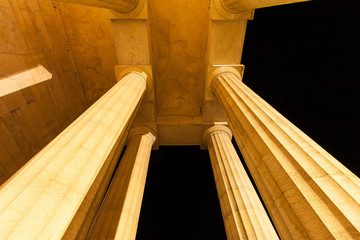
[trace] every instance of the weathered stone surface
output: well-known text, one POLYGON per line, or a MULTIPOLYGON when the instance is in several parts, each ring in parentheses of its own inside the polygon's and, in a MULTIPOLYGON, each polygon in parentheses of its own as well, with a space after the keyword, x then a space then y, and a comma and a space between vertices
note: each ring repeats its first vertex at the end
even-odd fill
POLYGON ((67 239, 74 239, 79 231, 85 219, 90 222, 93 215, 94 208, 102 199, 101 193, 107 184, 104 179, 109 181, 124 144, 127 135, 127 131, 144 95, 146 88, 146 76, 139 73, 130 73, 121 80, 107 93, 83 114, 31 160, 6 183, 2 187, 0 193, 0 239, 61 239, 64 234, 67 239))
POLYGON ((232 240, 249 239, 253 240, 258 239, 279 239, 252 184, 231 142, 232 135, 230 129, 221 125, 216 125, 204 131, 203 140, 207 145, 209 152, 214 176, 226 231, 227 238, 232 240))
POLYGON ((286 119, 244 84, 238 76, 228 71, 225 71, 214 78, 212 90, 222 106, 229 122, 229 126, 233 133, 238 145, 282 239, 360 239, 360 179, 286 119))
POLYGON ((152 146, 155 140, 155 136, 150 129, 137 127, 130 130, 130 141, 122 158, 101 207, 91 230, 87 236, 88 240, 97 239, 107 239, 128 240, 135 239, 137 227, 145 184, 152 146))
POLYGON ((159 116, 200 116, 203 96, 202 90, 204 86, 204 79, 206 68, 206 43, 208 31, 209 5, 209 0, 203 0, 168 1, 158 0, 150 0, 150 13, 151 39, 153 51, 153 70, 155 81, 157 104, 157 112, 159 116))

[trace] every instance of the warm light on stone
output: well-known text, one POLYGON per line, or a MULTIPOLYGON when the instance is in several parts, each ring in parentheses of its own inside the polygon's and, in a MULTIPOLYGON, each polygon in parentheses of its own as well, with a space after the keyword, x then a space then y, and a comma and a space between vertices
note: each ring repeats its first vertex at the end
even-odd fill
POLYGON ((142 127, 136 127, 130 131, 130 141, 122 158, 100 209, 93 226, 86 239, 90 240, 95 239, 104 239, 131 240, 135 239, 138 222, 147 173, 152 146, 155 140, 155 134, 149 129, 142 127))
POLYGON ((135 73, 129 73, 83 114, 31 160, 6 183, 1 187, 0 196, 0 239, 61 239, 65 233, 66 239, 74 239, 82 226, 85 217, 91 221, 91 211, 103 198, 99 192, 103 191, 104 177, 109 181, 124 144, 131 122, 145 93, 146 87, 146 75, 135 73))
POLYGON ((212 91, 222 106, 229 122, 229 126, 233 133, 242 154, 271 216, 282 239, 360 239, 360 179, 324 150, 246 86, 238 76, 224 69, 224 72, 213 75, 212 91))
MULTIPOLYGON (((339 239, 360 239, 360 179, 335 159, 257 95, 242 82, 245 67, 242 63, 242 55, 248 21, 254 18, 255 9, 291 3, 302 2, 307 0, 20 0, 0 0, 0 240, 14 239, 65 240, 84 239, 93 240, 104 239, 135 240, 151 151, 162 146, 200 146, 209 152, 225 228, 228 239, 312 239, 316 240, 339 239), (247 166, 243 166, 231 142, 233 133, 247 166), (254 179, 260 194, 258 195, 250 179, 254 179), (119 159, 127 142, 127 148, 119 163, 119 159)), ((283 41, 276 41, 276 47, 287 48, 295 36, 309 37, 292 23, 305 23, 301 29, 320 29, 319 33, 324 34, 329 30, 311 22, 314 18, 303 12, 311 4, 310 13, 324 8, 308 2, 292 20, 291 25, 285 30, 296 29, 283 41)), ((179 210, 189 210, 184 219, 195 218, 194 210, 179 205, 179 194, 174 199, 165 189, 159 188, 166 197, 149 193, 167 202, 155 210, 158 218, 163 210, 170 209, 171 217, 163 218, 175 227, 179 227, 179 210)), ((185 196, 199 217, 221 220, 214 208, 199 214, 194 198, 206 196, 196 187, 193 195, 188 186, 184 186, 185 196)), ((183 184, 199 182, 203 172, 194 171, 195 180, 190 180, 189 172, 181 171, 181 176, 174 175, 183 184)), ((276 15, 275 21, 264 35, 276 35, 287 20, 276 15)), ((164 185, 180 191, 167 178, 159 178, 164 185)), ((184 158, 170 156, 167 160, 181 165, 184 158)), ((256 45, 251 46, 257 53, 274 56, 256 45)), ((274 74, 265 71, 267 84, 273 84, 274 74)), ((345 62, 334 67, 330 64, 326 71, 337 77, 332 71, 345 62)), ((329 132, 335 140, 340 141, 334 130, 330 128, 329 132)), ((302 40, 301 48, 293 50, 310 49, 302 40)), ((312 72, 317 72, 320 68, 318 60, 312 72)), ((175 231, 168 239, 180 238, 175 231)), ((343 119, 354 116, 351 110, 348 116, 339 115, 343 119)), ((186 169, 195 170, 193 162, 186 169)), ((202 231, 200 225, 190 230, 202 231)), ((331 34, 345 39, 344 34, 331 34)), ((326 8, 326 17, 333 12, 326 8)), ((324 76, 327 86, 333 85, 324 76)), ((328 29, 335 30, 331 21, 328 29)), ((193 156, 189 161, 200 161, 193 156)), ((160 231, 166 230, 161 224, 160 231)))
POLYGON ((278 237, 252 184, 231 142, 232 135, 230 129, 221 125, 216 125, 204 131, 203 140, 207 145, 210 156, 211 162, 219 199, 227 236, 228 239, 272 239, 278 239, 278 237))

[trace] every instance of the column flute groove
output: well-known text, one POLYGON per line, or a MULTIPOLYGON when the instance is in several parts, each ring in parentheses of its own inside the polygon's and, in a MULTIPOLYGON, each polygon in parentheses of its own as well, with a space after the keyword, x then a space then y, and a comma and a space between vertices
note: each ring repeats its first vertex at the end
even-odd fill
POLYGON ((212 90, 222 106, 239 147, 269 210, 282 238, 289 239, 309 238, 314 239, 355 239, 360 237, 360 196, 359 179, 334 158, 298 129, 285 118, 241 82, 240 78, 233 73, 225 71, 213 78, 212 90))
MULTIPOLYGON (((0 239, 25 239, 29 238, 46 239, 60 239, 64 234, 75 216, 86 214, 95 196, 96 192, 89 195, 89 191, 94 185, 98 186, 104 177, 99 178, 99 174, 107 170, 113 161, 114 153, 119 151, 120 145, 125 135, 129 122, 133 117, 145 93, 146 87, 146 75, 142 76, 136 73, 130 73, 125 77, 83 114, 51 143, 25 165, 19 172, 3 185, 0 192, 0 239), (79 208, 85 198, 89 203, 78 212, 79 208)), ((81 226, 80 222, 74 224, 81 226)))
MULTIPOLYGON (((304 148, 308 147, 303 145, 307 144, 309 143, 304 142, 301 144, 302 143, 296 140, 299 138, 303 138, 296 132, 291 136, 291 132, 289 133, 288 129, 283 129, 287 126, 276 125, 275 127, 277 127, 283 131, 284 133, 284 138, 282 139, 288 140, 289 143, 285 144, 286 143, 282 143, 280 144, 284 144, 286 150, 287 150, 285 154, 291 154, 291 150, 288 150, 287 146, 289 146, 293 143, 295 143, 298 150, 304 148)), ((338 176, 332 176, 326 171, 328 170, 324 168, 329 168, 334 167, 334 165, 330 166, 331 162, 327 162, 322 158, 317 159, 323 164, 324 164, 323 168, 321 168, 320 163, 316 162, 311 166, 307 168, 308 171, 315 167, 317 167, 319 171, 323 171, 323 174, 317 177, 323 177, 327 175, 330 175, 337 183, 336 177, 338 176)), ((299 156, 306 160, 310 157, 317 157, 315 153, 310 152, 306 152, 304 151, 299 153, 304 155, 306 156, 299 156)), ((242 92, 249 98, 249 102, 253 103, 259 109, 260 109, 264 106, 261 106, 255 102, 251 100, 251 96, 249 96, 246 92, 242 92)), ((277 120, 272 118, 271 117, 268 112, 267 114, 266 108, 264 108, 264 112, 266 115, 266 117, 275 122, 279 120, 277 120)), ((276 137, 274 133, 276 129, 272 130, 268 128, 268 133, 270 133, 272 137, 276 137)), ((251 110, 253 109, 249 108, 247 109, 253 113, 253 115, 257 116, 257 120, 260 121, 260 120, 256 112, 255 112, 251 110)), ((300 164, 298 165, 301 166, 301 162, 297 162, 295 161, 292 163, 296 164, 300 164)), ((350 186, 350 191, 355 186, 350 186)), ((320 152, 316 150, 316 151, 324 157, 320 152)), ((345 184, 344 188, 348 187, 345 184)), ((285 121, 288 123, 288 120, 285 121)), ((331 171, 331 169, 329 170, 328 171, 331 171)), ((355 181, 354 184, 356 184, 355 181)))
MULTIPOLYGON (((90 111, 96 106, 100 107, 107 102, 101 101, 97 102, 87 110, 88 114, 83 114, 77 119, 67 128, 61 133, 52 141, 51 141, 46 149, 44 149, 35 156, 41 160, 36 161, 37 166, 41 164, 39 163, 46 164, 52 158, 58 154, 62 148, 62 147, 66 146, 77 133, 76 131, 69 131, 78 125, 76 124, 82 119, 89 119, 95 115, 97 111, 90 111), (55 145, 57 146, 56 152, 51 147, 55 145), (46 156, 46 158, 43 158, 44 155, 48 154, 50 149, 52 150, 49 155, 46 156), (101 103, 101 105, 98 104, 101 103)), ((31 161, 22 168, 27 169, 26 174, 28 176, 35 176, 44 169, 37 167, 38 168, 31 169, 31 167, 35 162, 31 161), (33 175, 29 175, 33 172, 31 170, 36 170, 33 175)), ((19 177, 25 173, 25 171, 15 173, 19 177)), ((7 189, 9 185, 4 184, 1 189, 3 190, 7 189)), ((26 186, 23 182, 20 187, 25 188, 26 186)), ((15 195, 22 192, 14 192, 15 195)), ((107 94, 111 94, 110 90, 107 94)), ((29 177, 28 179, 30 180, 33 178, 29 177)), ((4 210, 0 208, 0 212, 4 210)), ((10 198, 8 202, 12 201, 10 198)), ((5 204, 0 207, 6 206, 5 204)), ((45 167, 46 165, 42 166, 45 167)), ((10 195, 9 193, 6 194, 10 195)))
POLYGON ((128 240, 135 239, 137 227, 145 184, 150 155, 152 146, 155 140, 155 134, 149 129, 141 127, 136 127, 131 130, 129 144, 117 170, 104 200, 87 238, 88 239, 111 239, 128 240))
POLYGON ((208 147, 215 180, 219 198, 227 236, 228 239, 278 239, 277 235, 251 183, 231 142, 231 133, 229 129, 223 126, 216 125, 204 132, 203 141, 208 147))
MULTIPOLYGON (((329 162, 325 161, 322 161, 322 164, 326 164, 328 168, 333 167, 339 167, 343 173, 344 174, 348 177, 352 179, 354 184, 360 186, 360 179, 357 177, 350 171, 346 168, 345 168, 333 157, 318 145, 310 138, 302 132, 295 126, 289 121, 280 114, 273 108, 269 105, 262 99, 260 98, 261 101, 266 107, 270 112, 270 114, 266 114, 271 118, 271 114, 276 114, 276 116, 287 123, 290 128, 294 131, 297 137, 303 139, 308 145, 312 145, 316 150, 319 154, 321 154, 323 158, 328 158, 329 162)), ((300 146, 301 142, 297 141, 296 137, 294 141, 300 146)), ((245 84, 244 87, 248 89, 251 93, 252 92, 245 84)), ((312 156, 310 151, 310 154, 306 153, 309 157, 313 157, 312 156)), ((291 137, 287 131, 286 131, 289 137, 290 139, 291 137)), ((319 158, 320 162, 323 159, 319 158)), ((320 167, 319 163, 318 166, 320 167)))

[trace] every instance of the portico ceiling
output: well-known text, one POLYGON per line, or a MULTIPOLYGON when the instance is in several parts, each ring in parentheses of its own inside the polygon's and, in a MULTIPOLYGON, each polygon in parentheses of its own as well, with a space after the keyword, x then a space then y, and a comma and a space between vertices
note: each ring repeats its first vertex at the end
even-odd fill
POLYGON ((201 109, 203 105, 203 90, 206 71, 206 56, 209 21, 209 0, 189 1, 172 1, 150 0, 150 16, 151 36, 153 63, 153 69, 156 88, 157 112, 158 116, 201 116, 201 109))
POLYGON ((228 21, 218 13, 211 0, 193 0, 175 1, 149 0, 147 4, 147 18, 133 19, 114 19, 113 14, 101 8, 61 2, 57 3, 60 14, 74 59, 75 63, 85 95, 89 104, 93 103, 115 83, 114 65, 149 65, 152 72, 154 84, 154 99, 144 102, 139 111, 135 124, 150 124, 158 131, 159 139, 158 143, 164 145, 201 145, 201 135, 204 125, 208 125, 215 121, 226 121, 221 109, 214 99, 206 99, 205 92, 205 82, 209 66, 226 64, 239 65, 241 58, 247 19, 252 18, 253 11, 246 11, 244 15, 228 21), (146 51, 150 51, 148 57, 146 51))

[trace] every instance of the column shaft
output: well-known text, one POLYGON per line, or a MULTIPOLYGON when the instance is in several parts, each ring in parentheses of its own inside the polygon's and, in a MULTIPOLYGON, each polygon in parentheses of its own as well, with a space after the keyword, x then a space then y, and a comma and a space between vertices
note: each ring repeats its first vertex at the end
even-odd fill
POLYGON ((135 239, 142 201, 145 184, 151 149, 155 139, 153 134, 144 132, 132 136, 129 144, 111 183, 111 184, 94 223, 91 230, 87 236, 87 239, 106 239, 129 240, 135 239))
POLYGON ((224 110, 235 138, 250 171, 278 230, 282 239, 360 239, 360 179, 298 129, 245 85, 241 81, 234 73, 226 72, 214 77, 212 89, 214 94, 218 99, 224 110))
POLYGON ((268 7, 280 5, 294 3, 299 2, 310 1, 308 0, 219 0, 223 2, 223 7, 230 12, 239 12, 245 10, 268 7))
POLYGON ((137 111, 146 89, 146 75, 132 72, 124 77, 111 89, 49 144, 32 159, 7 182, 2 187, 0 193, 0 239, 61 239, 67 230, 70 224, 77 226, 72 228, 72 233, 67 234, 67 239, 74 239, 83 222, 72 222, 74 218, 84 219, 110 166, 114 165, 113 161, 121 151, 127 132, 128 127, 137 111))
POLYGON ((136 7, 139 2, 139 0, 56 0, 54 1, 61 2, 71 3, 84 5, 97 7, 104 8, 112 9, 119 12, 124 13, 130 12, 131 11, 136 8, 136 7))
POLYGON ((215 126, 207 130, 205 138, 209 152, 221 208, 227 236, 227 238, 232 240, 245 239, 272 239, 270 240, 278 239, 278 237, 252 184, 231 142, 231 134, 229 129, 223 126, 215 126))

